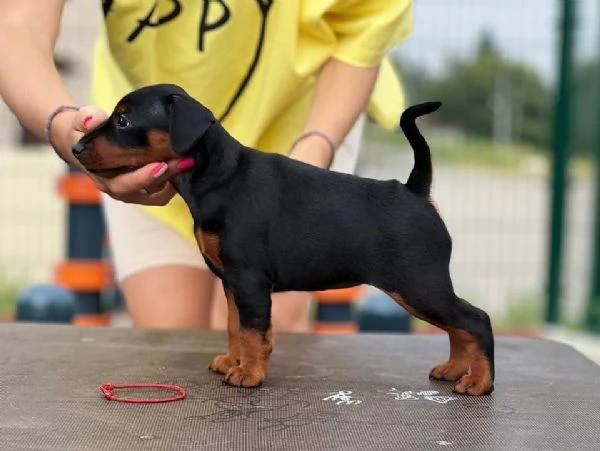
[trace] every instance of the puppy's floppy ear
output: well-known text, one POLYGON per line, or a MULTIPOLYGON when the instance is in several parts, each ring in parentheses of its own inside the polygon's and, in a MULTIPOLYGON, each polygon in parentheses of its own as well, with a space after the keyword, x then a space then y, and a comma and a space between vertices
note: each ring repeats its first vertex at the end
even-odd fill
POLYGON ((190 96, 176 94, 169 96, 169 133, 173 150, 179 154, 184 154, 191 150, 194 144, 202 137, 209 127, 215 123, 216 119, 210 111, 190 96))

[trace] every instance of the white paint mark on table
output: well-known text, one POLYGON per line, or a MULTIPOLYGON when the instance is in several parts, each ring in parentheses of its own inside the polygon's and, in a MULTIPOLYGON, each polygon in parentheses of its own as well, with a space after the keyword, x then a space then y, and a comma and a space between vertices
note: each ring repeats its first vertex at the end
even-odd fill
POLYGON ((446 404, 451 401, 454 400, 459 399, 455 397, 443 396, 425 396, 424 399, 438 403, 442 404, 446 404))
POLYGON ((336 405, 357 405, 363 402, 360 400, 353 399, 352 395, 352 391, 346 390, 340 390, 340 391, 328 393, 330 395, 322 399, 324 401, 330 401, 335 402, 336 405))
POLYGON ((437 391, 421 391, 416 393, 417 395, 426 396, 436 395, 440 393, 437 391))
POLYGON ((392 388, 386 393, 391 396, 398 401, 404 401, 409 400, 413 401, 426 400, 442 404, 446 404, 451 401, 459 398, 454 397, 439 395, 439 391, 400 391, 396 388, 392 388))
POLYGON ((412 393, 414 392, 410 391, 398 392, 396 388, 392 388, 388 394, 393 395, 396 400, 419 400, 419 398, 412 393))

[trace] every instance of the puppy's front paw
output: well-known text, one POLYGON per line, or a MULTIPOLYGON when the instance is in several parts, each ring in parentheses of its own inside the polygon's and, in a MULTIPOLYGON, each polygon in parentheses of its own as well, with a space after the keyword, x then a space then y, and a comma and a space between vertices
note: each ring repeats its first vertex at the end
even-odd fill
POLYGON ((264 380, 265 376, 265 372, 256 368, 246 368, 243 366, 232 366, 226 374, 224 379, 224 383, 233 386, 251 388, 260 386, 264 380))
POLYGON ((228 353, 226 354, 221 354, 214 357, 210 365, 209 364, 209 369, 215 372, 222 374, 227 374, 230 369, 231 368, 241 363, 235 358, 228 353))
POLYGON ((492 393, 494 389, 493 383, 489 377, 477 377, 470 375, 464 375, 453 388, 453 391, 460 394, 476 396, 488 395, 492 393))
POLYGON ((437 366, 431 370, 429 377, 430 379, 442 381, 457 381, 463 376, 467 374, 469 370, 469 365, 468 361, 463 360, 461 361, 455 360, 451 360, 437 366))

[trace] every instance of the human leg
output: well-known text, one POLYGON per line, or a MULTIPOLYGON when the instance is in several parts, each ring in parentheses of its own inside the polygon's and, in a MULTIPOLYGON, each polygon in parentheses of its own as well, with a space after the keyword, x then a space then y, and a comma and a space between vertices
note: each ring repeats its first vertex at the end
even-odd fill
POLYGON ((116 278, 122 289, 128 310, 135 326, 140 327, 184 328, 208 328, 214 281, 214 276, 209 272, 197 247, 190 243, 176 231, 161 222, 136 205, 122 203, 103 194, 103 204, 111 242, 116 278))

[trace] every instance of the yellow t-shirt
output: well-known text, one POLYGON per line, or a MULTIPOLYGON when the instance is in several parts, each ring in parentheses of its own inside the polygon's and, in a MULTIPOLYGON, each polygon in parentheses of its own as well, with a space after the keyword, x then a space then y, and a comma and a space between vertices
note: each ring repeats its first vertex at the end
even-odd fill
MULTIPOLYGON (((95 52, 91 102, 110 112, 121 97, 135 88, 154 83, 172 83, 180 85, 191 95, 208 107, 234 137, 242 143, 268 152, 285 152, 302 129, 314 90, 315 75, 322 64, 331 57, 359 67, 371 67, 381 62, 380 74, 368 107, 370 115, 387 129, 395 128, 405 103, 400 83, 385 56, 392 47, 408 36, 412 26, 412 0, 110 0, 103 3, 105 19, 95 52)), ((178 195, 166 207, 144 207, 151 213, 173 227, 193 242, 192 220, 187 207, 178 195)))

